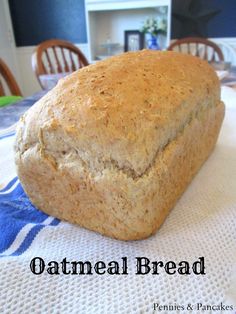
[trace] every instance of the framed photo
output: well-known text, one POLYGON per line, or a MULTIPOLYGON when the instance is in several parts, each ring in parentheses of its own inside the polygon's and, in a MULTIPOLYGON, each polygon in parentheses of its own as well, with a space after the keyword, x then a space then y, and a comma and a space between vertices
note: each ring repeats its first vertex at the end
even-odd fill
POLYGON ((128 30, 126 31, 125 32, 125 39, 124 50, 125 52, 130 51, 135 51, 143 49, 144 45, 144 34, 137 30, 128 30))

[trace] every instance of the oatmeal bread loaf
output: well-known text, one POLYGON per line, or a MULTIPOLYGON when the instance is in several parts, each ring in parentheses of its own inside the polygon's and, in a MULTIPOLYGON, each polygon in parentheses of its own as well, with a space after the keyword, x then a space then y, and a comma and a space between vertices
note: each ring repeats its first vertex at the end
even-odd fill
POLYGON ((130 240, 146 238, 157 231, 169 212, 214 148, 224 115, 224 105, 220 99, 220 83, 213 69, 204 61, 192 56, 173 52, 161 52, 145 50, 137 52, 130 52, 101 61, 82 69, 59 81, 56 87, 33 106, 21 119, 18 126, 15 145, 15 157, 18 175, 23 187, 33 204, 42 211, 59 218, 111 237, 123 240, 130 240))

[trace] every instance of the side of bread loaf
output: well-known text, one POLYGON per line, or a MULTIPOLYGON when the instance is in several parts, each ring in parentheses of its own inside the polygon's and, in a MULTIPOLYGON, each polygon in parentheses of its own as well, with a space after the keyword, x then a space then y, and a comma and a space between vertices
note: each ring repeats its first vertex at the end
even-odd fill
POLYGON ((127 53, 82 69, 61 81, 54 90, 50 92, 24 115, 18 128, 16 140, 16 164, 19 177, 26 192, 36 206, 47 213, 109 236, 124 240, 139 239, 147 237, 156 231, 200 167, 209 155, 215 145, 224 114, 224 106, 220 99, 220 89, 219 82, 214 72, 208 64, 195 57, 169 52, 142 51, 134 53, 127 53))

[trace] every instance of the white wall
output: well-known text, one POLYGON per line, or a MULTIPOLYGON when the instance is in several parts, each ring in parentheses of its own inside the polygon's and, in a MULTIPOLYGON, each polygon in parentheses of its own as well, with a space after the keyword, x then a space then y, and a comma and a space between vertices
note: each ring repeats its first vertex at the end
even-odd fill
POLYGON ((0 0, 0 56, 4 61, 13 73, 19 83, 19 84, 21 88, 20 80, 21 82, 21 78, 18 67, 18 60, 16 56, 16 53, 14 37, 13 32, 10 15, 8 4, 7 0, 0 0))

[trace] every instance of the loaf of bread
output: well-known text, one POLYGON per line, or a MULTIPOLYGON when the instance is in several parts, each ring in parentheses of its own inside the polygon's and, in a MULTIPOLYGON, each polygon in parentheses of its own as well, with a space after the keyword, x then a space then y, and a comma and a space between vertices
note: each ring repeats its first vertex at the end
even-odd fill
POLYGON ((42 211, 59 218, 111 237, 123 240, 131 240, 145 238, 156 232, 198 170, 214 148, 224 115, 224 105, 220 100, 220 83, 214 71, 205 61, 193 56, 172 52, 161 52, 144 50, 137 52, 130 52, 101 61, 82 69, 59 81, 56 87, 40 100, 22 117, 17 130, 15 147, 17 171, 23 187, 33 204, 42 211))

